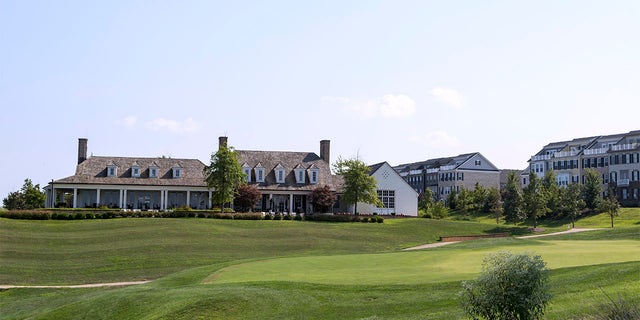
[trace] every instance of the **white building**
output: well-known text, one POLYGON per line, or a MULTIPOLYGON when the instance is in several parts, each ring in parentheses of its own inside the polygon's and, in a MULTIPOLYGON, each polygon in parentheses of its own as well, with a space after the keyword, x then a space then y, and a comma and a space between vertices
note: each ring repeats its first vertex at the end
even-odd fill
POLYGON ((373 205, 364 203, 358 203, 358 212, 362 214, 371 214, 375 213, 385 215, 393 213, 399 215, 414 216, 418 216, 418 193, 386 162, 381 163, 369 166, 371 169, 370 174, 377 180, 377 187, 378 197, 383 204, 383 207, 377 207, 373 205))

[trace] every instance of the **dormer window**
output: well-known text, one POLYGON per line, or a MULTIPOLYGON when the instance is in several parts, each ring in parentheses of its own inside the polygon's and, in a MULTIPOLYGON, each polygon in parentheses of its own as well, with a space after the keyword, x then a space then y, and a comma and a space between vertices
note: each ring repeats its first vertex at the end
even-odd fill
POLYGON ((300 184, 304 184, 306 179, 305 178, 305 169, 301 166, 303 165, 298 165, 294 170, 295 175, 296 179, 296 183, 300 184))
POLYGON ((173 178, 181 178, 183 176, 182 167, 178 164, 177 164, 172 168, 173 178))
POLYGON ((116 177, 117 175, 117 166, 115 165, 108 165, 107 168, 107 176, 110 177, 116 177))
POLYGON ((278 164, 274 170, 276 178, 276 183, 284 183, 285 181, 285 171, 284 167, 280 164, 278 164))
POLYGON ((246 163, 242 165, 242 169, 244 174, 245 174, 245 181, 247 182, 251 182, 251 169, 246 163))
POLYGON ((133 167, 132 165, 132 169, 131 176, 134 177, 140 177, 140 166, 136 163, 134 163, 133 167))
POLYGON ((311 184, 317 184, 318 182, 319 170, 316 165, 312 165, 309 169, 309 179, 311 184))
POLYGON ((149 167, 149 177, 152 178, 157 178, 158 176, 158 167, 155 165, 153 165, 149 167))
POLYGON ((254 169, 255 173, 256 181, 257 182, 261 183, 265 181, 265 169, 259 162, 254 169))

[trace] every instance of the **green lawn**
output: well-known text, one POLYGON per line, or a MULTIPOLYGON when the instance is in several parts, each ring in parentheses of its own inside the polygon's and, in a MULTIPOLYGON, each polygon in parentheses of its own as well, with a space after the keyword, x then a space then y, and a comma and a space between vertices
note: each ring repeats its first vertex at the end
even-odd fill
MULTIPOLYGON (((533 252, 541 255, 552 269, 551 279, 554 297, 546 319, 579 319, 605 301, 605 294, 614 297, 621 294, 633 302, 640 303, 640 209, 631 209, 627 214, 628 222, 616 224, 616 228, 568 235, 523 240, 511 238, 471 241, 429 250, 401 252, 403 248, 436 241, 441 235, 461 235, 500 231, 522 234, 527 229, 489 223, 408 219, 386 220, 384 224, 351 223, 347 224, 315 223, 292 221, 243 221, 200 219, 130 219, 71 221, 23 221, 0 219, 0 284, 69 284, 156 279, 149 284, 119 288, 69 289, 12 289, 0 292, 0 319, 364 319, 462 319, 457 298, 461 280, 474 278, 486 253, 504 250, 533 252)), ((609 225, 606 217, 586 217, 583 223, 604 228, 609 225)))

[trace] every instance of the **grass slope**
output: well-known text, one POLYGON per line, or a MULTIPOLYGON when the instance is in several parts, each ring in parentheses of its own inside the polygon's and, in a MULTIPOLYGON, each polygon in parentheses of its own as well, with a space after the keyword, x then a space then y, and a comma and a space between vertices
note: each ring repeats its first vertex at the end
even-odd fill
MULTIPOLYGON (((621 260, 619 253, 640 241, 640 209, 629 213, 637 218, 636 223, 616 224, 617 228, 535 240, 497 239, 466 242, 429 251, 397 253, 398 249, 435 241, 440 235, 478 234, 503 229, 503 225, 422 219, 392 220, 381 224, 331 224, 288 221, 236 221, 193 219, 123 219, 102 221, 19 221, 0 219, 0 282, 11 284, 65 284, 158 278, 149 284, 122 288, 63 289, 12 289, 0 292, 0 319, 294 319, 462 319, 457 298, 461 279, 471 279, 477 270, 481 253, 506 248, 515 251, 532 251, 548 255, 554 297, 546 319, 580 319, 606 300, 605 294, 615 297, 619 293, 635 303, 640 303, 640 256, 626 255, 637 261, 601 264, 621 260), (251 281, 239 278, 235 282, 204 284, 213 275, 229 276, 228 271, 249 264, 261 265, 278 261, 296 262, 264 269, 251 281), (307 275, 323 279, 317 283, 300 282, 290 277, 277 281, 267 278, 274 274, 304 274, 297 269, 308 267, 307 275), (574 252, 573 264, 562 264, 562 249, 574 252), (343 275, 337 273, 350 271, 350 260, 368 269, 343 275), (404 265, 413 270, 390 270, 388 265, 404 265), (314 259, 326 259, 325 269, 314 265, 314 259), (350 278, 364 272, 364 283, 350 278), (422 258, 423 264, 413 262, 422 258)), ((522 233, 524 228, 510 229, 514 233, 522 233)))

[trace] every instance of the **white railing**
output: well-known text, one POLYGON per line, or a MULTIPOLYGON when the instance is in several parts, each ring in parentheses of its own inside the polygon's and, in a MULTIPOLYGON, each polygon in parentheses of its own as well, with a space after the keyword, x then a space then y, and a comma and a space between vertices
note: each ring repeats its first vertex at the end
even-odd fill
POLYGON ((441 166, 440 169, 442 171, 446 171, 455 169, 456 165, 448 165, 446 166, 441 166))
POLYGON ((584 150, 584 155, 592 155, 605 154, 608 152, 608 148, 604 148, 588 149, 584 150))
POLYGON ((426 172, 429 173, 435 173, 439 172, 439 168, 429 168, 431 169, 427 169, 426 172))
POLYGON ((637 143, 630 143, 632 144, 627 144, 615 145, 611 146, 611 150, 614 151, 631 150, 636 148, 637 147, 637 143))
POLYGON ((630 179, 618 179, 617 184, 617 186, 628 186, 630 181, 630 179))
POLYGON ((408 175, 408 173, 406 172, 401 172, 398 174, 402 177, 404 177, 408 175))
POLYGON ((554 157, 556 158, 565 157, 572 157, 577 155, 578 153, 578 151, 566 151, 562 152, 558 152, 554 153, 554 157))
POLYGON ((410 170, 409 174, 411 175, 422 174, 422 170, 410 170))
POLYGON ((546 154, 548 155, 539 155, 533 156, 531 157, 531 161, 542 161, 551 159, 552 155, 550 154, 546 154))

